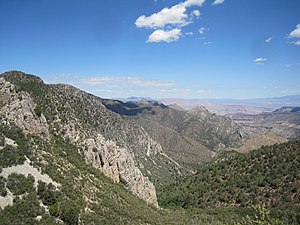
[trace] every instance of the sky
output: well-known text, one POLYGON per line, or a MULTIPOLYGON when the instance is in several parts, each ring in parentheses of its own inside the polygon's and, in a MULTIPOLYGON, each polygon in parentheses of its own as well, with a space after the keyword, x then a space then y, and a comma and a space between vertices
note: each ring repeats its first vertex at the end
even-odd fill
POLYGON ((99 0, 0 0, 0 73, 12 70, 18 70, 39 76, 47 83, 67 83, 103 98, 124 98, 132 96, 140 96, 156 98, 184 98, 191 99, 214 98, 233 98, 237 99, 260 98, 300 94, 300 0, 294 0, 126 0, 109 1, 99 0))

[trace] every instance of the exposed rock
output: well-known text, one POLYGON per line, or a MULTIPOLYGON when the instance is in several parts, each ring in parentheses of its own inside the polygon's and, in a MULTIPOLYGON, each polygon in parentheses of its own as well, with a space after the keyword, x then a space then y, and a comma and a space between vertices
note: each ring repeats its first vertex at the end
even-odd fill
POLYGON ((151 183, 147 177, 144 177, 140 170, 136 166, 133 157, 129 154, 127 150, 116 145, 116 143, 110 140, 107 140, 99 133, 95 139, 86 139, 83 145, 87 146, 87 151, 85 151, 85 156, 86 162, 96 168, 100 169, 107 176, 112 178, 116 182, 120 182, 120 179, 125 182, 128 189, 147 202, 157 207, 158 206, 156 197, 155 186, 151 183))
POLYGON ((27 134, 37 134, 47 138, 49 137, 49 127, 46 119, 43 114, 38 116, 34 110, 37 106, 29 94, 25 92, 21 92, 17 93, 14 85, 2 78, 0 78, 0 100, 2 104, 2 108, 0 110, 0 116, 9 123, 13 123, 22 129, 27 134))
POLYGON ((7 179, 9 175, 13 173, 22 174, 26 176, 28 176, 30 173, 35 179, 35 186, 37 189, 38 183, 38 181, 42 181, 48 184, 50 183, 54 185, 57 188, 61 186, 62 185, 52 180, 47 174, 43 174, 36 168, 30 165, 30 161, 28 158, 22 165, 18 165, 5 168, 3 168, 1 174, 0 172, 0 176, 2 176, 7 179))

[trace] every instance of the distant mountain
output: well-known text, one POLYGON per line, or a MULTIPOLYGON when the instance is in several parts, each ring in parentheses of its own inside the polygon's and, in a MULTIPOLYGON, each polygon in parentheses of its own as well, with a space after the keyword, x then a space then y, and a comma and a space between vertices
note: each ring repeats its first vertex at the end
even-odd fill
POLYGON ((169 182, 174 181, 174 175, 179 175, 190 174, 195 166, 210 161, 214 155, 230 147, 237 147, 241 145, 248 139, 248 135, 244 129, 227 118, 210 113, 207 109, 200 107, 186 111, 181 109, 175 109, 178 107, 169 107, 157 101, 150 101, 130 102, 124 103, 120 101, 103 99, 102 102, 108 109, 123 116, 123 118, 143 127, 162 147, 165 153, 173 160, 176 165, 169 164, 162 167, 149 166, 149 162, 145 162, 145 167, 150 173, 149 177, 154 181, 157 187, 169 182), (160 177, 159 174, 165 174, 160 177))
POLYGON ((300 139, 300 107, 283 107, 278 109, 273 112, 263 113, 255 115, 247 114, 236 114, 228 115, 232 120, 246 128, 256 133, 274 133, 280 135, 289 139, 300 139))
POLYGON ((285 112, 289 113, 292 112, 290 113, 295 113, 300 112, 300 107, 283 107, 274 111, 276 113, 287 113, 285 112))
POLYGON ((176 104, 185 109, 193 108, 199 106, 203 106, 212 112, 222 115, 238 113, 253 114, 257 114, 265 112, 271 112, 279 108, 286 106, 294 106, 292 107, 300 106, 300 95, 291 95, 293 96, 276 97, 272 98, 250 99, 241 100, 233 99, 160 99, 161 102, 167 105, 176 104))

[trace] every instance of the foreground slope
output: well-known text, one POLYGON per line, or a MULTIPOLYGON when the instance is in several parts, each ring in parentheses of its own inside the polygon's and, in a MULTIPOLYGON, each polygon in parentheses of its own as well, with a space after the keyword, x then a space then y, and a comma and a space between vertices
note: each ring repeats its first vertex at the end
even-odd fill
POLYGON ((1 121, 0 126, 0 219, 0 225, 25 224, 65 224, 69 225, 84 224, 171 224, 174 217, 179 224, 187 223, 186 218, 180 216, 176 217, 176 213, 163 211, 150 206, 124 188, 126 184, 124 180, 119 184, 103 175, 99 170, 87 164, 81 154, 81 149, 57 135, 48 140, 35 135, 25 135, 21 129, 11 124, 6 124, 1 121))
POLYGON ((187 207, 244 207, 263 203, 273 207, 281 206, 287 204, 300 204, 300 141, 278 144, 253 151, 247 154, 243 154, 234 152, 227 152, 220 156, 213 162, 203 167, 195 174, 164 189, 163 193, 160 197, 160 203, 165 206, 172 205, 187 207))

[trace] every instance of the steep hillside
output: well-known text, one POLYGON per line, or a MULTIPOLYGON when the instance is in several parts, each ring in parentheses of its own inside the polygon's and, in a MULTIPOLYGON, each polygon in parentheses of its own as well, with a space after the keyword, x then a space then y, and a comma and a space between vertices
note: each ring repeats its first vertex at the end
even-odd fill
POLYGON ((274 133, 282 136, 289 139, 300 139, 300 107, 283 107, 272 112, 268 113, 262 113, 257 115, 241 114, 233 114, 228 116, 237 123, 253 132, 257 133, 257 132, 266 134, 269 133, 274 133))
MULTIPOLYGON (((211 113, 203 107, 198 107, 187 111, 175 109, 174 107, 169 107, 161 103, 153 101, 149 101, 131 102, 123 103, 119 101, 103 100, 103 104, 109 109, 115 112, 134 120, 146 120, 149 122, 153 121, 165 127, 172 129, 182 136, 187 137, 197 142, 212 151, 216 152, 223 150, 227 147, 232 147, 241 146, 247 138, 246 132, 238 125, 234 123, 228 118, 216 115, 211 113)), ((143 128, 147 129, 146 126, 143 128)))
POLYGON ((62 224, 70 225, 83 224, 171 224, 175 217, 179 224, 187 223, 188 217, 176 216, 176 213, 163 211, 150 206, 124 188, 127 182, 122 178, 119 184, 103 175, 99 170, 87 164, 81 154, 82 149, 65 140, 60 136, 53 136, 49 141, 36 135, 25 135, 21 129, 11 124, 7 125, 1 120, 0 128, 0 225, 25 224, 39 224, 43 225, 62 224))
POLYGON ((243 144, 248 137, 247 133, 238 125, 233 123, 230 119, 212 114, 204 108, 198 108, 187 111, 173 107, 169 107, 159 102, 142 100, 138 102, 128 102, 124 103, 116 100, 102 99, 102 103, 110 110, 119 114, 125 119, 143 127, 157 142, 161 144, 163 150, 173 161, 176 165, 166 164, 162 167, 157 168, 146 166, 151 174, 150 176, 158 189, 168 183, 172 182, 176 179, 194 173, 194 168, 199 165, 208 162, 218 153, 229 147, 237 147, 243 144), (161 177, 164 179, 160 179, 159 174, 165 174, 161 177), (168 171, 161 171, 166 168, 168 171))
POLYGON ((163 193, 160 197, 160 204, 164 206, 181 206, 186 208, 193 207, 244 207, 263 203, 270 206, 275 207, 282 206, 286 204, 296 205, 300 203, 300 141, 274 145, 269 147, 264 147, 246 154, 242 154, 234 152, 226 152, 218 157, 215 161, 199 169, 197 173, 164 189, 163 193))
POLYGON ((19 72, 13 71, 1 75, 0 85, 1 99, 1 104, 0 115, 6 124, 14 124, 18 127, 27 135, 36 135, 46 140, 51 141, 54 137, 58 136, 78 147, 79 153, 86 163, 98 169, 118 183, 122 178, 126 183, 126 187, 135 194, 149 203, 157 206, 155 187, 149 180, 140 170, 135 159, 137 156, 146 158, 161 151, 161 146, 154 140, 150 137, 144 129, 134 124, 124 120, 118 115, 106 109, 101 103, 97 97, 88 94, 68 85, 45 85, 42 80, 37 77, 19 72))

